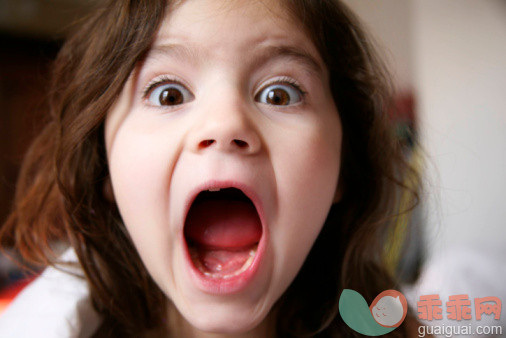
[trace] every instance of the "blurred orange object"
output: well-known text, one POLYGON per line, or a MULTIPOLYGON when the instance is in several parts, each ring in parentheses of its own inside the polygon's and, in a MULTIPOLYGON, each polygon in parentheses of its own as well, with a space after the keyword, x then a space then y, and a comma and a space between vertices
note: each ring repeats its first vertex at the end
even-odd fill
POLYGON ((3 290, 0 291, 0 316, 3 312, 17 295, 20 292, 35 278, 28 278, 17 282, 3 290))

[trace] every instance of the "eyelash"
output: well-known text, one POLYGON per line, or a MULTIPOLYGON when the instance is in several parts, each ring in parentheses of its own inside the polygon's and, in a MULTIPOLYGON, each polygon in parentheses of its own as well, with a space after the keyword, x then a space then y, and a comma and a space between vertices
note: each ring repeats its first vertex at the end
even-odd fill
POLYGON ((280 84, 288 85, 292 87, 298 91, 304 99, 307 93, 307 92, 303 90, 299 83, 295 80, 289 77, 284 76, 284 77, 274 79, 268 82, 261 87, 261 90, 273 85, 280 84))
MULTIPOLYGON (((165 75, 150 81, 143 91, 142 94, 143 99, 148 99, 153 90, 162 85, 167 84, 176 84, 182 86, 186 88, 187 86, 181 82, 171 77, 165 75)), ((307 92, 302 89, 299 83, 295 80, 286 76, 274 79, 266 83, 261 87, 260 91, 268 87, 273 85, 280 84, 288 85, 292 87, 298 91, 303 99, 306 97, 307 92)), ((255 98, 256 96, 259 94, 255 94, 255 98)))
POLYGON ((143 91, 142 95, 144 99, 147 99, 153 90, 157 88, 159 86, 166 84, 176 84, 182 86, 186 88, 187 86, 181 82, 175 79, 165 75, 150 81, 143 91))

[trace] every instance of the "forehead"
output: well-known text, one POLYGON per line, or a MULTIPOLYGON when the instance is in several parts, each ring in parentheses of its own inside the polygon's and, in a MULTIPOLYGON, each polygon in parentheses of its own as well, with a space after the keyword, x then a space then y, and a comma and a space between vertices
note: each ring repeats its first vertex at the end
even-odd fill
POLYGON ((292 17, 283 3, 275 0, 185 0, 170 6, 167 14, 156 36, 155 42, 150 54, 158 54, 171 53, 175 56, 187 59, 205 59, 211 55, 224 60, 237 61, 232 59, 240 55, 258 55, 271 53, 275 57, 282 55, 298 59, 314 70, 322 69, 323 63, 313 43, 299 22, 292 17))

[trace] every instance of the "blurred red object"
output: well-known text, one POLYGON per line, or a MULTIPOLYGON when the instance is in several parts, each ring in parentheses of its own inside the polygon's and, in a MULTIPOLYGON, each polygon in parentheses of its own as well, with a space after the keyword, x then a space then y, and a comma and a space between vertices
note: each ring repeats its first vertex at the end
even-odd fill
POLYGON ((24 279, 13 284, 13 285, 9 286, 3 290, 0 291, 0 316, 3 312, 17 295, 31 282, 32 282, 34 278, 35 277, 31 278, 24 279))

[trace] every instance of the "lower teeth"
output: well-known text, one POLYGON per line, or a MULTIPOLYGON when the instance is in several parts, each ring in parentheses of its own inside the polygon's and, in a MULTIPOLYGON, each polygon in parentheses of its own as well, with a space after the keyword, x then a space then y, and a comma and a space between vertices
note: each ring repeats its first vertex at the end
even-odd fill
POLYGON ((225 274, 220 273, 221 269, 222 269, 221 265, 217 265, 215 269, 219 272, 210 272, 202 263, 197 250, 190 250, 191 257, 197 269, 201 272, 206 276, 212 278, 217 278, 228 279, 239 275, 248 269, 251 265, 254 259, 257 249, 256 245, 255 248, 250 250, 248 259, 244 263, 241 268, 229 274, 225 274))

